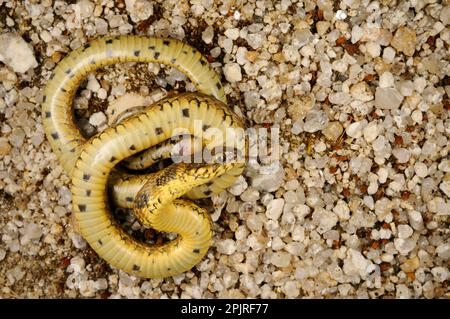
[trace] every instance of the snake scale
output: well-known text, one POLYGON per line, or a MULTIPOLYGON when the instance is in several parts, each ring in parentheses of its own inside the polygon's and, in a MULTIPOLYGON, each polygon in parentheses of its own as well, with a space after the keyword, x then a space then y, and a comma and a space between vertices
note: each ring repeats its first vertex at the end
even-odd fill
MULTIPOLYGON (((90 42, 71 52, 58 64, 46 85, 42 106, 42 116, 46 135, 61 164, 72 180, 71 188, 74 214, 80 232, 97 254, 113 266, 133 275, 148 278, 161 278, 175 275, 188 270, 201 261, 212 243, 212 224, 207 211, 187 199, 203 198, 222 191, 233 183, 244 169, 243 161, 204 163, 176 163, 152 174, 130 175, 115 167, 118 163, 142 151, 154 148, 158 154, 158 146, 166 143, 176 129, 182 128, 194 136, 194 123, 201 120, 203 132, 214 128, 223 134, 231 128, 244 130, 243 120, 227 107, 224 91, 217 75, 197 50, 177 40, 135 36, 104 37, 90 42), (72 109, 72 100, 82 80, 90 73, 101 67, 121 62, 153 62, 175 67, 186 75, 196 87, 198 92, 180 94, 159 101, 144 110, 101 132, 89 139, 84 138, 75 124, 72 109), (133 209, 135 216, 143 226, 166 232, 174 232, 179 234, 175 240, 159 245, 149 245, 134 238, 122 229, 115 221, 110 211, 109 196, 113 199, 116 205, 133 209)), ((240 136, 236 148, 244 152, 245 138, 240 136)), ((228 143, 228 139, 211 143, 216 145, 228 143)))

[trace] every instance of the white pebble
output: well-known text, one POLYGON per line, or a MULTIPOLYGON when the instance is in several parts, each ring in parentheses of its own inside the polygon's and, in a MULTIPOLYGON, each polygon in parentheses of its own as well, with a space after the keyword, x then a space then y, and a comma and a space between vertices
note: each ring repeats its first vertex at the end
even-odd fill
POLYGON ((16 72, 20 73, 24 73, 30 69, 38 66, 37 62, 35 58, 33 50, 31 45, 24 41, 22 37, 15 33, 6 33, 1 35, 0 36, 0 61, 1 61, 10 67, 16 72))
POLYGON ((393 87, 394 85, 394 78, 391 72, 385 72, 380 76, 379 85, 382 88, 393 87))
POLYGON ((421 213, 413 210, 408 212, 409 222, 412 227, 416 230, 422 230, 424 227, 423 219, 421 213))
POLYGON ((397 228, 398 233, 398 237, 404 239, 408 238, 413 234, 413 230, 410 226, 401 224, 403 225, 398 225, 397 228))
POLYGON ((402 101, 403 101, 403 96, 394 88, 385 88, 377 87, 375 95, 375 105, 377 108, 384 109, 396 109, 400 106, 402 101))
POLYGON ((361 121, 355 122, 351 124, 347 127, 346 132, 348 136, 354 138, 358 138, 362 136, 363 132, 363 130, 367 124, 367 120, 363 120, 361 121))
POLYGON ((236 243, 234 240, 230 239, 227 239, 217 242, 217 251, 220 253, 228 255, 232 255, 236 250, 236 243))
POLYGON ((378 135, 378 128, 377 123, 376 121, 372 121, 364 128, 364 132, 363 130, 365 140, 370 143, 376 139, 378 135))
POLYGON ((210 26, 208 26, 202 33, 202 40, 207 44, 211 43, 213 39, 214 35, 214 31, 212 27, 210 26))
POLYGON ((100 88, 100 85, 95 76, 96 75, 90 74, 88 78, 88 82, 86 88, 91 91, 93 92, 97 92, 100 88))
POLYGON ((107 95, 107 91, 103 88, 99 88, 97 92, 97 96, 98 98, 104 100, 102 99, 106 99, 107 95))
POLYGON ((414 170, 417 176, 421 177, 422 178, 426 177, 428 174, 428 170, 426 164, 425 164, 422 162, 416 162, 414 165, 414 170))
POLYGON ((392 151, 392 154, 396 157, 398 162, 401 163, 406 163, 408 162, 410 157, 410 153, 408 149, 402 148, 397 148, 392 151))
POLYGON ((232 28, 228 29, 224 32, 225 36, 226 36, 232 40, 235 40, 239 38, 240 30, 236 28, 232 28))
POLYGON ((224 66, 223 70, 226 80, 231 83, 238 82, 242 80, 241 68, 240 67, 238 63, 236 63, 230 62, 232 63, 228 63, 224 66))
POLYGON ((281 198, 277 198, 279 199, 274 199, 269 202, 267 206, 266 215, 269 219, 276 220, 278 220, 280 217, 283 210, 285 200, 281 198))
POLYGON ((107 119, 106 115, 102 112, 97 112, 93 114, 92 114, 90 118, 89 119, 89 123, 94 126, 97 127, 107 124, 107 119))

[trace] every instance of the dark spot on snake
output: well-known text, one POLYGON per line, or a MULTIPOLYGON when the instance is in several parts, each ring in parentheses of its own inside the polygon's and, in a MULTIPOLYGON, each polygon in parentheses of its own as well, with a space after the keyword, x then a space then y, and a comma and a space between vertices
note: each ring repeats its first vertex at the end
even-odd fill
POLYGON ((43 102, 47 102, 46 101, 47 98, 45 94, 43 97, 43 102))
POLYGON ((211 127, 208 125, 203 125, 202 129, 204 130, 202 131, 205 131, 209 129, 211 127))
POLYGON ((195 253, 199 254, 200 252, 200 250, 199 249, 195 249, 194 248, 193 253, 195 253))
POLYGON ((91 190, 86 190, 86 196, 91 196, 91 190))
POLYGON ((206 190, 202 193, 205 193, 203 194, 207 196, 211 195, 212 191, 210 190, 206 190))
POLYGON ((170 42, 171 41, 165 40, 163 41, 163 45, 169 46, 170 42))
POLYGON ((135 145, 133 144, 128 148, 131 150, 136 150, 135 145))
POLYGON ((69 69, 65 71, 66 74, 70 74, 71 73, 71 69, 69 69))
POLYGON ((172 58, 171 61, 172 65, 173 64, 176 62, 176 58, 172 58))
POLYGON ((140 55, 140 51, 139 50, 135 50, 137 51, 134 51, 134 56, 138 57, 140 55))
POLYGON ((65 93, 67 92, 65 88, 61 88, 61 91, 65 93))
POLYGON ((94 59, 90 60, 89 64, 90 63, 91 64, 96 64, 95 60, 94 59))
POLYGON ((134 264, 132 269, 134 270, 132 271, 139 271, 140 270, 140 266, 139 266, 135 264, 134 264))
POLYGON ((189 109, 188 108, 184 108, 183 110, 182 108, 182 112, 183 116, 189 118, 189 109))
POLYGON ((74 153, 76 149, 76 147, 75 147, 71 149, 70 152, 74 153))
POLYGON ((52 73, 50 77, 50 79, 53 79, 55 75, 55 73, 52 73))
POLYGON ((45 116, 46 118, 50 118, 51 116, 51 112, 45 112, 45 116))
POLYGON ((89 180, 91 176, 92 175, 87 174, 83 174, 83 180, 85 181, 89 181, 89 180))
POLYGON ((149 46, 148 49, 151 50, 155 50, 155 46, 153 45, 151 46, 149 46))
POLYGON ((114 39, 109 39, 104 42, 107 44, 112 44, 113 40, 114 39))
POLYGON ((155 129, 155 133, 158 135, 162 134, 163 132, 162 128, 160 127, 156 127, 155 129))
POLYGON ((80 211, 81 212, 85 212, 87 207, 86 206, 85 204, 79 204, 78 207, 80 211))
POLYGON ((101 245, 103 245, 103 243, 101 239, 100 238, 97 242, 101 245))
POLYGON ((202 59, 201 58, 200 62, 202 65, 206 65, 206 62, 202 59))
POLYGON ((55 132, 51 134, 52 138, 55 140, 59 139, 59 134, 56 132, 55 132))
POLYGON ((116 159, 117 158, 113 156, 110 158, 110 162, 114 162, 116 159))
POLYGON ((221 89, 221 87, 222 87, 220 83, 218 83, 220 82, 216 83, 216 87, 219 89, 221 89))
POLYGON ((155 52, 154 54, 154 58, 157 59, 159 58, 160 54, 160 52, 155 52))
POLYGON ((84 51, 90 47, 91 46, 90 43, 86 43, 83 47, 83 51, 84 51))
POLYGON ((185 50, 182 50, 183 55, 184 54, 186 54, 189 53, 185 50))
POLYGON ((128 202, 132 202, 133 201, 133 197, 126 197, 126 201, 128 202))

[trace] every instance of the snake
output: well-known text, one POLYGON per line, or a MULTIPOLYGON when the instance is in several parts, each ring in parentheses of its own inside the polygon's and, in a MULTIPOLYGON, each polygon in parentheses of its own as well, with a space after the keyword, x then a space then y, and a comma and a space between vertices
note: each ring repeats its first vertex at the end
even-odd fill
POLYGON ((244 120, 229 108, 219 77, 199 51, 178 39, 128 35, 95 39, 70 52, 58 63, 46 83, 42 104, 42 119, 46 136, 63 169, 71 177, 72 211, 80 233, 96 253, 113 267, 135 276, 146 278, 165 278, 188 271, 202 260, 212 244, 213 225, 206 209, 197 205, 193 200, 207 197, 221 192, 233 184, 246 167, 244 161, 236 158, 230 161, 212 161, 205 163, 175 163, 155 172, 143 174, 132 174, 121 168, 119 162, 129 160, 129 165, 140 167, 138 155, 147 150, 146 165, 168 157, 168 142, 176 130, 182 129, 192 136, 205 134, 201 144, 210 148, 234 142, 234 150, 245 153, 244 120), (83 136, 76 124, 72 107, 72 101, 78 88, 89 73, 104 66, 124 62, 157 63, 176 68, 187 76, 196 88, 196 92, 186 92, 165 98, 132 115, 89 138, 83 136), (113 205, 132 209, 135 216, 142 226, 164 232, 177 233, 177 238, 164 243, 151 245, 135 238, 121 227, 113 216, 113 205), (211 128, 227 137, 221 140, 206 136, 211 128), (228 134, 230 128, 237 134, 228 134))

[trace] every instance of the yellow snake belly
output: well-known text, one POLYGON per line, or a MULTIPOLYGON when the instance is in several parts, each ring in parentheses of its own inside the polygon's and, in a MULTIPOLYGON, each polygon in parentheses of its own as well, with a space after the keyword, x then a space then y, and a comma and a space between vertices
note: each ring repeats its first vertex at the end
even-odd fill
MULTIPOLYGON (((72 179, 73 211, 82 235, 99 255, 113 266, 140 277, 157 278, 171 276, 188 270, 200 261, 209 249, 212 237, 212 226, 206 210, 185 199, 178 199, 183 195, 191 199, 206 197, 222 191, 233 183, 244 169, 243 161, 235 160, 227 163, 189 164, 178 163, 153 174, 128 176, 114 168, 120 161, 171 139, 173 131, 181 128, 194 136, 196 132, 195 123, 202 123, 202 132, 212 128, 226 136, 230 128, 237 130, 238 135, 229 138, 238 140, 231 142, 240 154, 245 154, 245 139, 243 135, 244 122, 225 105, 226 99, 218 77, 198 51, 178 40, 133 36, 121 36, 95 40, 72 52, 58 64, 46 86, 43 104, 42 115, 46 135, 61 164, 72 179), (198 93, 186 93, 164 99, 150 106, 144 111, 104 130, 88 140, 83 137, 74 122, 71 101, 80 83, 87 74, 105 65, 130 61, 160 63, 175 67, 185 74, 197 88, 198 93), (150 246, 136 240, 117 225, 108 209, 108 186, 116 204, 134 209, 135 215, 144 226, 151 227, 161 231, 179 233, 178 238, 164 245, 150 246)), ((229 144, 228 137, 220 143, 229 144)))

